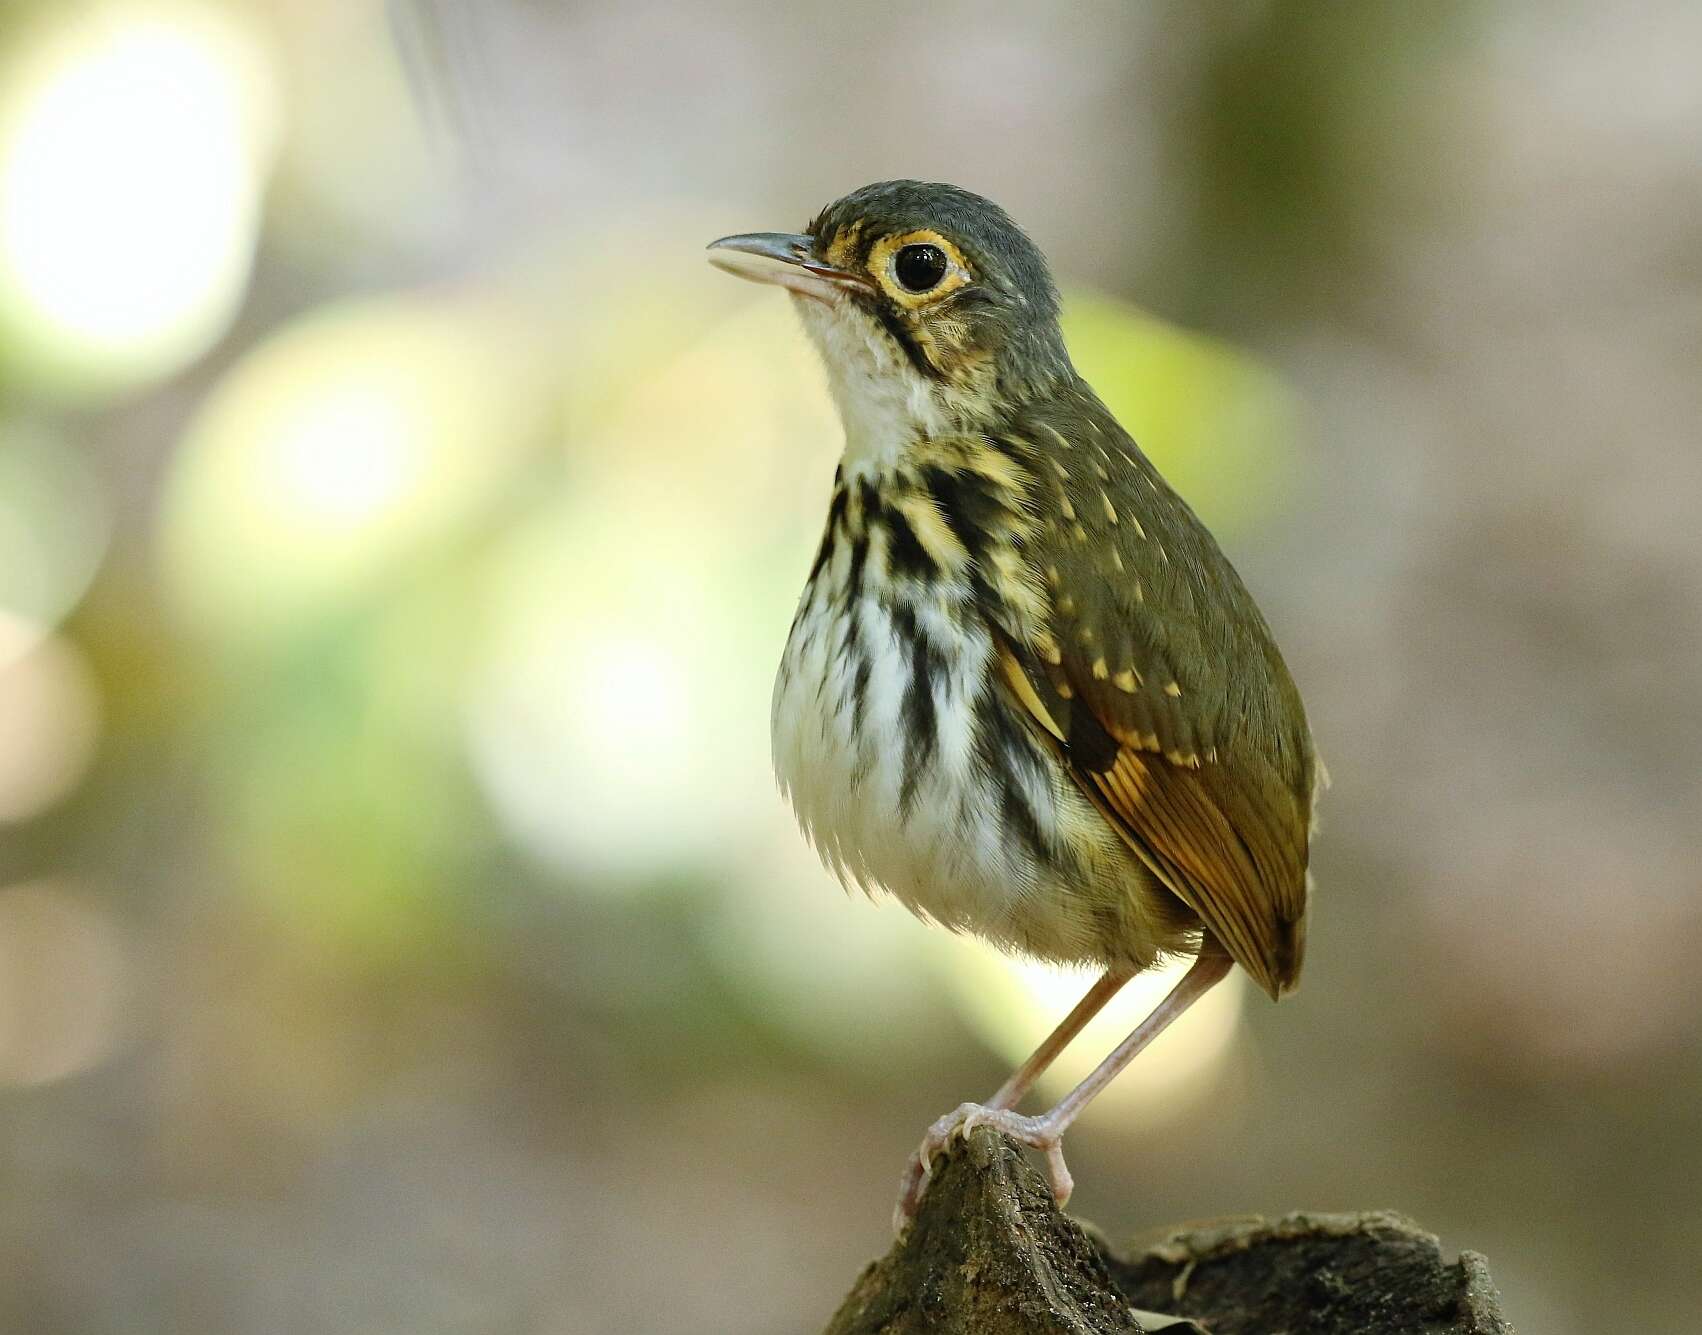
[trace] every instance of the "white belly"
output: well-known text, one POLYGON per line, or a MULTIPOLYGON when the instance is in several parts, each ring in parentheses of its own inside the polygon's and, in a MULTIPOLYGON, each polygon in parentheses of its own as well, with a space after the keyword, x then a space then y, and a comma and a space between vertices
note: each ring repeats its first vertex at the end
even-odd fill
POLYGON ((842 882, 891 893, 918 915, 1031 954, 1056 960, 1149 962, 1159 944, 1136 920, 1143 916, 1136 891, 1145 876, 1069 779, 1032 742, 1034 762, 1016 768, 1019 796, 1052 846, 1043 857, 1006 828, 1001 786, 988 775, 989 749, 979 719, 990 690, 991 641, 975 617, 951 617, 937 602, 941 586, 924 595, 935 602, 891 604, 867 592, 849 606, 842 595, 847 555, 841 550, 807 591, 787 644, 773 697, 772 736, 776 774, 808 837, 842 882), (908 610, 937 656, 926 675, 935 739, 924 765, 910 751, 915 719, 905 704, 914 671, 913 654, 893 625, 908 610), (861 693, 856 680, 863 661, 870 663, 861 693))
POLYGON ((954 926, 968 926, 995 914, 1013 871, 1004 853, 992 797, 977 777, 974 700, 985 685, 990 646, 985 631, 965 633, 936 613, 929 631, 946 669, 921 685, 931 693, 935 740, 925 765, 907 766, 906 694, 911 688, 913 666, 909 649, 900 644, 887 609, 867 595, 847 610, 839 598, 824 596, 819 580, 796 621, 775 686, 772 725, 776 773, 809 838, 836 874, 869 890, 883 886, 918 912, 954 926), (869 664, 859 704, 857 670, 865 658, 869 664))

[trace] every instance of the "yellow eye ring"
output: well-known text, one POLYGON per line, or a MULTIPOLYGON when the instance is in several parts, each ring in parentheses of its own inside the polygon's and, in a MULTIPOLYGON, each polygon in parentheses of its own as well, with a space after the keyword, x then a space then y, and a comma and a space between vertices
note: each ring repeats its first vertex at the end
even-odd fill
POLYGON ((917 309, 937 301, 973 281, 974 274, 966 258, 953 243, 931 229, 918 230, 881 238, 870 250, 867 261, 868 270, 891 300, 906 308, 917 309), (938 276, 926 286, 912 286, 913 281, 932 276, 937 265, 938 276))

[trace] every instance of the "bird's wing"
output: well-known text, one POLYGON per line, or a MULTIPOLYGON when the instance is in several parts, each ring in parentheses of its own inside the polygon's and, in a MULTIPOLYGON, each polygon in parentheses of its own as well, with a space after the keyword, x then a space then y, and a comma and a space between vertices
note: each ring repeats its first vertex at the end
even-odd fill
POLYGON ((1001 655, 1014 700, 1054 736, 1073 777, 1157 878, 1200 916, 1205 925, 1273 998, 1295 985, 1303 959, 1309 840, 1316 762, 1302 704, 1263 620, 1235 572, 1198 520, 1108 416, 1028 424, 1030 438, 1050 430, 1064 445, 1033 469, 1032 505, 1037 522, 1024 551, 1050 593, 1051 621, 1044 628, 1001 626, 1001 655))

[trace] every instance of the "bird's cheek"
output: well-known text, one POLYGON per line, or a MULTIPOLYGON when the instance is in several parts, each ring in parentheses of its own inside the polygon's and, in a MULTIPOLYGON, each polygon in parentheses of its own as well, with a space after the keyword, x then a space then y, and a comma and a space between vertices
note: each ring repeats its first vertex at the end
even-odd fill
POLYGON ((982 322, 952 317, 934 321, 929 334, 931 359, 943 376, 961 389, 970 390, 982 385, 992 376, 997 349, 994 330, 982 322))
POLYGON ((955 363, 968 359, 977 359, 983 354, 984 330, 981 323, 955 312, 943 311, 926 321, 928 341, 944 361, 955 363))

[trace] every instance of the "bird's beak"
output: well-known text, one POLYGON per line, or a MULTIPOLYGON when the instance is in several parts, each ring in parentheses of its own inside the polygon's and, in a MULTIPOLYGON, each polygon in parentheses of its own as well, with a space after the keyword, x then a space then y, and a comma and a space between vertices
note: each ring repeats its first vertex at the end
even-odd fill
POLYGON ((829 303, 851 290, 874 291, 874 282, 865 275, 827 265, 816 256, 813 237, 801 234, 754 233, 728 236, 709 243, 709 263, 728 272, 753 281, 779 285, 796 294, 829 303))

